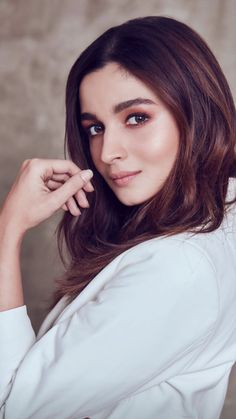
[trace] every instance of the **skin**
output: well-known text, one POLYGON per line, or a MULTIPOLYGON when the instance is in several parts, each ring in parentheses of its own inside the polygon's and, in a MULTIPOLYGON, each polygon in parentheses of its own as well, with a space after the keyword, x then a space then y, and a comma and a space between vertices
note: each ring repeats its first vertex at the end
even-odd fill
POLYGON ((60 208, 68 209, 75 216, 79 215, 80 211, 77 206, 76 201, 81 207, 86 208, 87 204, 84 191, 88 192, 92 192, 93 188, 90 182, 92 175, 91 170, 85 170, 81 171, 73 162, 66 160, 32 159, 24 162, 6 198, 0 211, 0 311, 7 310, 18 307, 24 304, 23 292, 20 265, 20 255, 23 238, 27 230, 39 224, 54 214, 60 208))
POLYGON ((140 204, 151 198, 159 191, 170 172, 177 155, 179 140, 179 132, 175 119, 167 108, 149 87, 115 63, 109 63, 104 67, 87 75, 82 81, 80 88, 80 98, 82 125, 88 136, 90 150, 93 161, 98 171, 103 177, 120 201, 127 206, 140 204), (131 176, 115 181, 110 177, 119 172, 138 172, 135 176, 131 176), (145 99, 145 103, 130 103, 137 98, 145 99))
MULTIPOLYGON (((100 70, 87 75, 82 82, 80 92, 80 97, 82 112, 91 113, 83 116, 83 126, 87 133, 90 146, 91 155, 97 169, 114 192, 119 200, 126 205, 132 205, 141 203, 155 195, 162 185, 169 173, 175 161, 178 149, 179 135, 176 123, 172 115, 155 94, 141 81, 112 63, 100 70), (112 179, 112 175, 122 174, 123 178, 118 180, 112 179), (127 172, 135 172, 135 176, 127 176, 127 172)), ((33 159, 24 162, 4 202, 0 212, 0 311, 8 310, 20 306, 24 303, 20 267, 20 254, 22 241, 26 231, 50 217, 60 208, 67 210, 74 216, 79 216, 80 210, 77 205, 84 210, 89 206, 85 193, 94 191, 90 180, 92 176, 92 171, 83 171, 72 162, 67 160, 33 159)))

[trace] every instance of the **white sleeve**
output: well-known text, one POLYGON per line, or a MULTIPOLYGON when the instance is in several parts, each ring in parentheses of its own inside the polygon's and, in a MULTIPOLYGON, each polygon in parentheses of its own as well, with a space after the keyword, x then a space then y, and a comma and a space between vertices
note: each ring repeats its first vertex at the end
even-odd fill
POLYGON ((0 406, 3 404, 10 390, 12 379, 24 356, 35 341, 35 335, 29 319, 27 315, 26 306, 22 306, 17 308, 5 311, 0 313, 0 406))
POLYGON ((169 377, 177 375, 186 365, 189 353, 195 356, 214 330, 218 313, 218 295, 214 270, 206 257, 192 247, 164 241, 161 246, 152 245, 142 250, 142 246, 136 251, 134 260, 132 251, 125 253, 117 269, 116 273, 95 298, 86 304, 69 318, 55 324, 28 352, 18 370, 5 409, 5 419, 20 419, 83 418, 97 413, 116 404, 120 400, 140 391, 141 387, 155 378, 157 384, 169 377))

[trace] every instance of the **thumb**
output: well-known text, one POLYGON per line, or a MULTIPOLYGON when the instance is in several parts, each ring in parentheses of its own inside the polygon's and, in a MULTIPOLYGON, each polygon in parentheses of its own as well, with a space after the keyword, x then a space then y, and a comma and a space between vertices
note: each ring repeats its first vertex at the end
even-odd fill
POLYGON ((51 193, 50 194, 50 199, 54 210, 58 209, 70 198, 79 190, 83 188, 92 177, 93 176, 93 172, 89 169, 87 170, 83 170, 70 177, 63 185, 51 193))

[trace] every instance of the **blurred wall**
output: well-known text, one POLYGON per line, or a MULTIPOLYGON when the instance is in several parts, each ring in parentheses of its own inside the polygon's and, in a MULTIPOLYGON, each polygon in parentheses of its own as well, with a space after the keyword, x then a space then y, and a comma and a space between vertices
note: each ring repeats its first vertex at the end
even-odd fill
MULTIPOLYGON (((134 17, 157 14, 173 17, 185 22, 194 28, 205 38, 220 62, 227 77, 235 98, 236 94, 236 0, 150 0, 146 2, 141 0, 0 0, 0 115, 1 119, 0 130, 0 202, 1 204, 14 179, 22 161, 27 158, 37 157, 48 158, 63 158, 64 114, 64 92, 67 74, 72 64, 83 49, 97 36, 109 27, 134 17)), ((61 215, 60 211, 51 219, 27 233, 22 250, 22 270, 26 300, 34 327, 37 329, 46 313, 53 286, 53 280, 60 272, 62 268, 57 252, 55 238, 55 229, 61 215)), ((236 378, 233 373, 222 419, 235 419, 233 396, 236 390, 236 378)))

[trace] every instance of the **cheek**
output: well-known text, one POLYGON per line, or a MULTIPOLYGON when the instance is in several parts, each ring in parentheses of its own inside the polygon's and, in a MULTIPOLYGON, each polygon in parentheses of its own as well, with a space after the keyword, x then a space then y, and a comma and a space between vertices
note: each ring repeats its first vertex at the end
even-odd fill
POLYGON ((179 142, 179 133, 177 128, 174 124, 166 127, 161 127, 154 124, 146 128, 145 131, 138 133, 137 134, 135 143, 136 145, 134 152, 136 156, 140 157, 145 161, 156 163, 168 162, 172 163, 175 159, 177 155, 179 142))
POLYGON ((178 137, 172 136, 173 135, 169 135, 161 138, 159 138, 150 145, 150 156, 151 158, 162 159, 164 163, 164 161, 170 161, 170 162, 174 161, 177 155, 178 147, 178 137))

